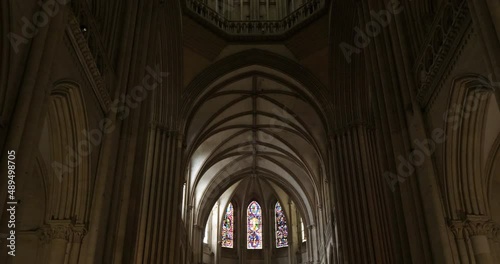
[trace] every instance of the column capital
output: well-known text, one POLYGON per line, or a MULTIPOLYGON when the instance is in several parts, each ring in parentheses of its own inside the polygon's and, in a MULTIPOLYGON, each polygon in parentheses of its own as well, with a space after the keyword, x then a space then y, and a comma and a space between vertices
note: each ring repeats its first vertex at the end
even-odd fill
POLYGON ((487 236, 491 236, 495 228, 495 227, 494 223, 490 221, 491 222, 468 222, 466 228, 470 235, 473 236, 480 236, 482 235, 487 236))
POLYGON ((53 220, 37 231, 39 232, 38 237, 42 243, 48 243, 52 240, 56 239, 60 239, 68 241, 68 242, 73 241, 80 244, 87 232, 87 229, 85 228, 85 224, 72 224, 70 220, 53 220))
POLYGON ((50 243, 51 239, 50 236, 50 232, 48 231, 48 227, 43 227, 37 230, 37 236, 40 242, 40 243, 45 245, 50 243))
POLYGON ((463 221, 459 221, 455 220, 454 221, 450 221, 449 226, 449 227, 457 239, 464 239, 464 231, 465 225, 463 221))
POLYGON ((490 217, 485 215, 467 215, 463 221, 456 220, 450 222, 450 227, 454 233, 457 232, 462 232, 462 234, 456 233, 457 238, 463 238, 463 231, 466 230, 469 236, 485 236, 492 237, 497 236, 500 227, 496 222, 492 221, 490 217))
POLYGON ((72 236, 73 242, 80 243, 81 243, 86 234, 87 234, 87 230, 83 224, 78 224, 80 225, 76 225, 72 226, 72 236))
POLYGON ((44 239, 52 240, 56 239, 60 239, 68 241, 71 239, 72 232, 71 228, 71 224, 68 220, 68 222, 64 221, 51 221, 47 226, 43 228, 43 233, 44 239))

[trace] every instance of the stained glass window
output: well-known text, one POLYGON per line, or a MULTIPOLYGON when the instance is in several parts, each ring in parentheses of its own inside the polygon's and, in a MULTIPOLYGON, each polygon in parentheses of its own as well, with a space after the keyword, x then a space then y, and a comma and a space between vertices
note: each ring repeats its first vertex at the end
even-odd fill
POLYGON ((288 229, 285 215, 283 210, 279 202, 277 202, 275 206, 275 217, 276 243, 276 247, 279 248, 287 247, 288 245, 288 239, 287 241, 288 233, 288 229))
POLYGON ((226 209, 226 210, 222 224, 222 247, 229 248, 233 248, 234 244, 234 209, 232 203, 230 203, 226 209))
POLYGON ((256 201, 252 201, 249 205, 247 209, 247 249, 262 249, 262 216, 261 207, 256 201))

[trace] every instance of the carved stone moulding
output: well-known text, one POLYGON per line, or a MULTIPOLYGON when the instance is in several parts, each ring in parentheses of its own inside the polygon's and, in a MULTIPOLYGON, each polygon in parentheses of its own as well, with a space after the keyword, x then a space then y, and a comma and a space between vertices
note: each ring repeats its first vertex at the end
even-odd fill
POLYGON ((469 8, 465 0, 454 1, 454 5, 446 3, 440 15, 429 32, 427 40, 424 42, 423 49, 416 61, 415 69, 415 73, 418 89, 417 94, 417 98, 422 108, 427 108, 439 90, 440 86, 445 78, 451 71, 468 39, 467 36, 470 32, 472 21, 469 8), (449 9, 453 11, 446 12, 449 9))
POLYGON ((448 225, 450 229, 453 233, 457 239, 463 239, 468 237, 477 236, 486 236, 490 238, 495 238, 499 236, 500 225, 491 220, 488 216, 482 215, 467 215, 464 220, 455 220, 449 221, 448 225))
POLYGON ((58 239, 64 240, 70 242, 81 243, 87 232, 87 230, 84 224, 74 224, 69 220, 51 220, 49 223, 39 230, 39 239, 44 243, 48 243, 53 240, 58 239))

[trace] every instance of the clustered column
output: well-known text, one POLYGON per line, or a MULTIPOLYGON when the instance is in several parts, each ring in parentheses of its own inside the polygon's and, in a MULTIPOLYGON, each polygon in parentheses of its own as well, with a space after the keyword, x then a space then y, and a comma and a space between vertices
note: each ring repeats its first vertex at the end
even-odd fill
POLYGON ((139 222, 139 231, 137 241, 137 248, 136 263, 176 263, 180 253, 177 248, 178 230, 182 222, 178 206, 180 204, 182 185, 179 175, 180 162, 182 147, 182 137, 176 132, 160 126, 153 125, 150 131, 148 146, 147 161, 145 176, 143 184, 142 199, 139 222))
POLYGON ((348 261, 354 263, 394 263, 388 222, 384 213, 384 198, 383 191, 385 187, 381 181, 382 177, 378 172, 374 134, 372 130, 365 124, 352 124, 331 136, 331 145, 333 156, 333 163, 335 192, 338 221, 338 228, 341 232, 339 246, 340 262, 348 261))

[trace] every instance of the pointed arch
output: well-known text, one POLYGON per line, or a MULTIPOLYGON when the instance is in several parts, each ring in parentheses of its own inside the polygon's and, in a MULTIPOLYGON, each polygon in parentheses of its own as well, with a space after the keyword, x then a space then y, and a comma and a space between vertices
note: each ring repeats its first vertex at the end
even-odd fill
POLYGON ((256 49, 250 49, 231 55, 216 62, 206 70, 201 73, 193 80, 189 84, 184 90, 182 94, 183 101, 182 106, 183 126, 185 127, 188 123, 189 117, 194 109, 191 108, 202 96, 208 87, 224 76, 241 69, 257 65, 275 70, 288 76, 293 76, 296 81, 305 87, 305 91, 314 102, 321 114, 321 119, 324 127, 328 129, 328 117, 332 116, 332 105, 328 102, 329 94, 328 88, 313 74, 296 62, 290 59, 266 50, 256 49))
POLYGON ((224 218, 222 222, 221 233, 222 238, 221 243, 222 247, 227 248, 233 248, 234 246, 234 208, 232 203, 230 202, 225 211, 224 218))
POLYGON ((263 240, 262 232, 263 228, 262 227, 262 209, 259 203, 255 200, 249 203, 247 210, 247 249, 262 249, 263 245, 262 238, 263 240))
POLYGON ((78 223, 85 223, 87 219, 90 201, 89 195, 91 186, 89 174, 90 172, 90 157, 91 147, 83 132, 88 129, 88 125, 85 106, 79 85, 70 81, 61 81, 56 83, 54 88, 51 93, 48 114, 48 120, 50 140, 51 165, 54 177, 50 177, 48 185, 49 204, 47 210, 47 219, 63 220, 72 219, 78 223))
POLYGON ((496 139, 490 152, 486 164, 486 176, 488 177, 485 183, 487 186, 487 201, 488 205, 487 207, 490 211, 492 220, 500 223, 500 193, 498 192, 498 188, 500 185, 500 134, 498 134, 496 139))
POLYGON ((277 201, 274 208, 275 212, 275 222, 276 244, 276 248, 279 248, 288 247, 288 228, 287 221, 284 210, 279 202, 280 201, 277 201))
POLYGON ((487 107, 494 90, 485 77, 477 75, 466 75, 455 79, 450 95, 447 112, 445 118, 446 123, 445 138, 446 139, 444 156, 446 167, 444 185, 448 207, 449 218, 458 220, 470 215, 489 215, 487 205, 485 180, 482 162, 483 157, 477 154, 481 152, 483 141, 482 131, 485 125, 487 107))

